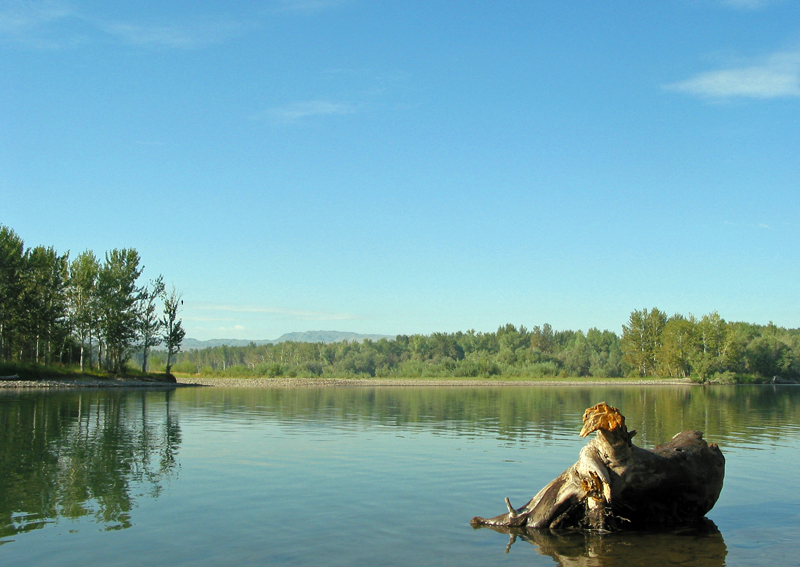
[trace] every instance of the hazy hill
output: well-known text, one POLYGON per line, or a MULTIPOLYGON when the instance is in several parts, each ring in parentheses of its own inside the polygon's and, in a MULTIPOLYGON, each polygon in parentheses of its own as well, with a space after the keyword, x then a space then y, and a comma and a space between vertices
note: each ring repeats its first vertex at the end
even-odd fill
POLYGON ((376 341, 382 338, 392 339, 396 337, 388 335, 362 334, 350 332, 328 331, 307 331, 287 333, 274 340, 216 339, 212 339, 203 341, 191 338, 185 338, 182 344, 182 350, 200 349, 224 345, 231 346, 248 346, 251 342, 257 345, 266 344, 275 344, 288 341, 316 343, 320 342, 329 343, 345 341, 353 341, 360 342, 366 339, 376 341))
POLYGON ((310 342, 315 343, 322 342, 326 343, 339 342, 346 340, 360 342, 366 339, 376 341, 384 338, 393 340, 396 336, 371 334, 362 334, 350 332, 328 331, 308 331, 306 332, 298 332, 288 333, 271 342, 278 343, 286 341, 305 342, 310 342))

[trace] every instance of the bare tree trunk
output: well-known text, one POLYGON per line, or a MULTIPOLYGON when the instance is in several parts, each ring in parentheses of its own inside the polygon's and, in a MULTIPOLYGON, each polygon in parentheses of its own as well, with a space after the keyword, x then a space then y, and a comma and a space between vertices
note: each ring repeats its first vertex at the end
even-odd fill
POLYGON ((489 519, 474 517, 471 522, 473 526, 501 526, 534 528, 575 528, 601 530, 660 525, 677 525, 700 520, 716 503, 723 485, 725 460, 717 444, 707 444, 698 431, 686 431, 678 434, 667 444, 658 446, 652 451, 637 447, 630 442, 636 432, 627 430, 624 417, 617 409, 603 402, 586 410, 581 437, 596 431, 597 435, 580 452, 578 461, 542 489, 527 504, 514 509, 506 497, 507 513, 489 519))
MULTIPOLYGON (((65 334, 60 346, 58 360, 59 364, 64 364, 64 351, 66 347, 67 338, 66 334, 65 334)), ((72 348, 70 349, 69 364, 73 363, 72 362, 72 348)))

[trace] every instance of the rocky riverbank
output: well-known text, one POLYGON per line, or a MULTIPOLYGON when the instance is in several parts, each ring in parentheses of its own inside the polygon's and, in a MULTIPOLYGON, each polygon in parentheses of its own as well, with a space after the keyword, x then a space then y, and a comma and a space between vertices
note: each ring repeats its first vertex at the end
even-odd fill
POLYGON ((61 379, 63 378, 24 380, 4 377, 0 381, 0 388, 13 389, 50 388, 114 388, 137 387, 160 388, 172 388, 185 386, 190 384, 180 384, 150 380, 140 380, 124 378, 109 378, 105 379, 91 378, 61 379))
POLYGON ((178 377, 179 384, 188 385, 224 387, 268 388, 275 387, 365 387, 386 386, 391 387, 414 386, 445 386, 449 387, 466 386, 478 387, 483 386, 495 387, 500 386, 562 386, 583 385, 587 386, 610 385, 683 385, 692 384, 690 380, 667 379, 663 380, 646 380, 575 378, 569 379, 535 380, 471 379, 447 378, 282 378, 224 378, 202 377, 178 377))
POLYGON ((6 378, 0 381, 0 388, 109 388, 132 387, 163 388, 188 387, 267 388, 347 387, 402 387, 406 386, 423 387, 466 387, 531 386, 611 386, 634 385, 687 385, 693 383, 688 380, 665 379, 649 380, 574 378, 570 379, 514 380, 491 379, 427 378, 230 378, 184 376, 178 378, 178 383, 171 383, 122 378, 96 379, 89 378, 63 379, 16 380, 6 378))

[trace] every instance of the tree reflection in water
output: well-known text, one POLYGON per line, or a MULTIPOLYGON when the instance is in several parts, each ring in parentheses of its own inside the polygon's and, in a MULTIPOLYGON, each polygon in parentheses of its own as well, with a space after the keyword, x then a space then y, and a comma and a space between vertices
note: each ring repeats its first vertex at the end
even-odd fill
POLYGON ((170 403, 174 390, 160 391, 110 391, 55 392, 44 395, 40 392, 3 392, 0 396, 0 480, 0 539, 34 530, 63 518, 76 519, 89 516, 108 531, 131 527, 131 513, 137 498, 144 496, 156 497, 161 493, 163 480, 173 475, 178 466, 176 458, 181 439, 181 433, 177 418, 170 413, 170 403))
POLYGON ((510 552, 512 545, 518 540, 526 541, 537 547, 540 554, 551 556, 561 567, 625 567, 650 566, 658 564, 680 565, 690 567, 723 567, 726 563, 727 549, 723 538, 716 525, 708 518, 694 525, 660 532, 626 532, 602 533, 587 531, 566 531, 482 526, 475 529, 487 528, 510 536, 505 552, 510 552))

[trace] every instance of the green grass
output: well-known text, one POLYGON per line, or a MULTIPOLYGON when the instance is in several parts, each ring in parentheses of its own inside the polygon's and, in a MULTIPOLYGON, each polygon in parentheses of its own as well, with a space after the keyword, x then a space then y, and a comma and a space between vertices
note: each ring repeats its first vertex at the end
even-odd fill
POLYGON ((163 373, 148 373, 144 374, 139 370, 127 367, 122 375, 118 375, 101 370, 90 370, 86 368, 81 372, 79 365, 47 365, 31 363, 18 363, 0 362, 0 376, 19 376, 21 380, 61 380, 96 379, 105 380, 118 377, 139 378, 163 378, 163 373))

